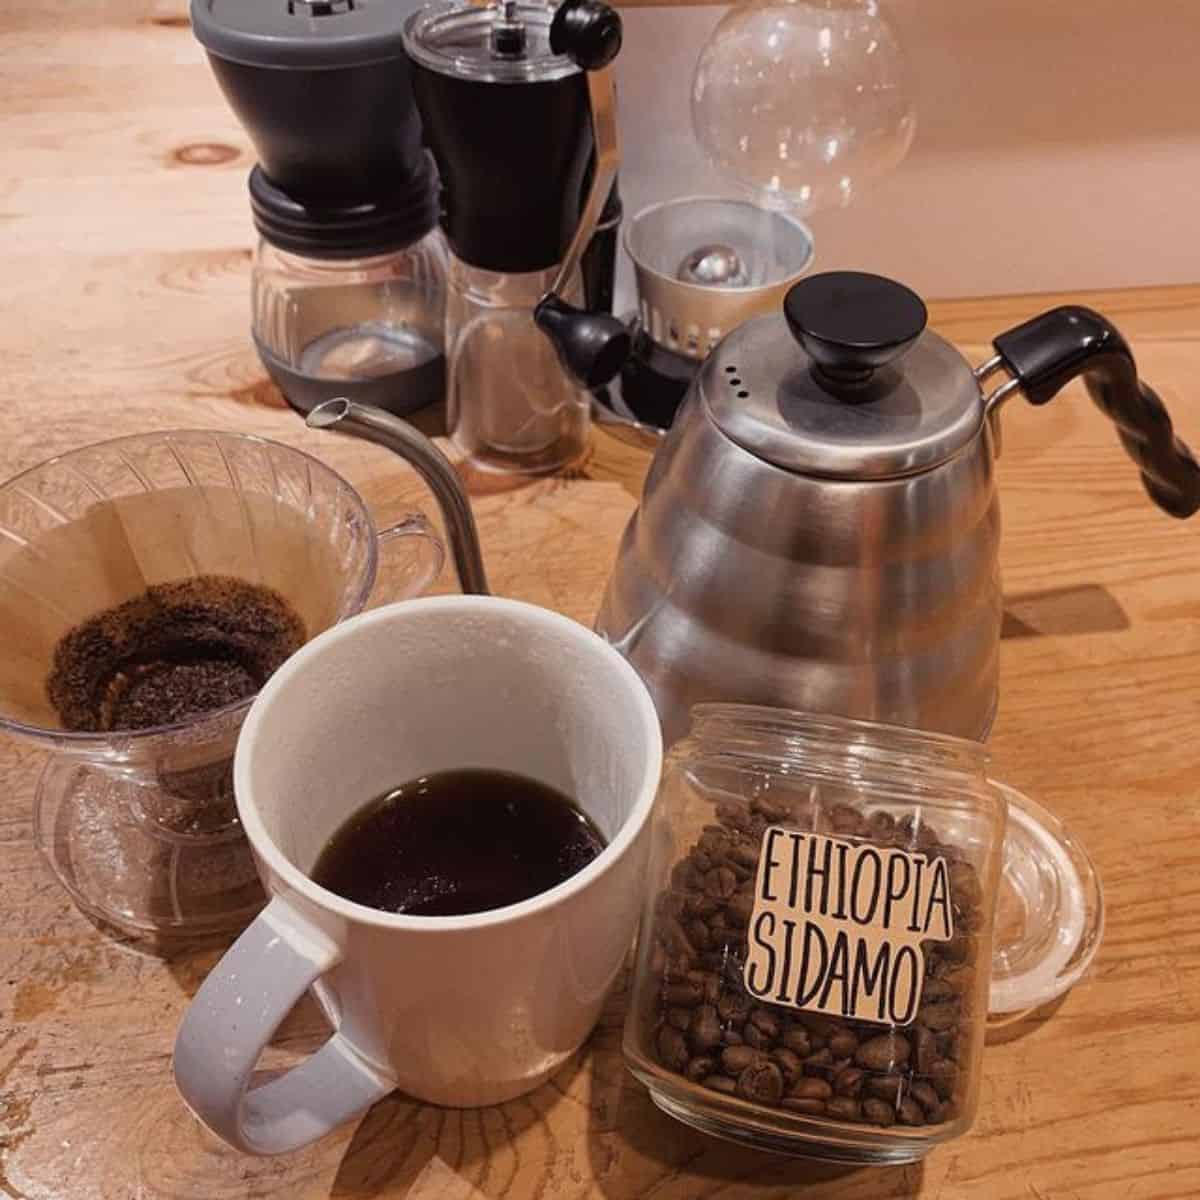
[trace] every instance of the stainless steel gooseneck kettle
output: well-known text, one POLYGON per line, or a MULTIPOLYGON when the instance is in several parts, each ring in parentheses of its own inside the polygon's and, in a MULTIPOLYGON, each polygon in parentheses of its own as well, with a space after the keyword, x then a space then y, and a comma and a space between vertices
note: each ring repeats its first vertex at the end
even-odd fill
POLYGON ((1000 524, 993 465, 999 408, 1018 389, 1033 405, 1048 402, 1069 380, 1082 375, 1092 398, 1112 419, 1154 502, 1173 517, 1188 517, 1200 507, 1200 468, 1153 391, 1138 379, 1133 357, 1121 334, 1099 314, 1082 307, 1055 308, 994 338, 995 356, 975 370, 950 344, 928 329, 922 299, 898 283, 863 273, 833 272, 800 281, 788 293, 781 313, 752 320, 729 335, 708 358, 651 466, 640 507, 625 533, 596 625, 629 658, 653 693, 669 741, 684 733, 692 704, 717 699, 836 713, 983 739, 996 710, 1001 597, 997 558, 1000 524), (985 397, 982 382, 1003 369, 1010 377, 985 397))

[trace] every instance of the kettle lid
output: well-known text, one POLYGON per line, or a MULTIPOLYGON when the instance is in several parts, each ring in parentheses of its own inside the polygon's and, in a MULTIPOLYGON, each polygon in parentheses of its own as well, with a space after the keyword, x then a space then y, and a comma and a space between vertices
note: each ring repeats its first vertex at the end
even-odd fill
POLYGON ((314 69, 330 69, 362 66, 403 56, 403 24, 420 6, 421 0, 192 0, 190 11, 194 35, 212 55, 252 67, 314 69))
POLYGON ((753 454, 781 468, 810 475, 846 479, 884 479, 923 471, 949 458, 976 436, 983 422, 983 401, 971 366, 955 348, 926 327, 927 307, 909 288, 883 277, 859 272, 838 271, 814 275, 794 284, 785 297, 783 312, 746 323, 722 341, 705 362, 699 385, 712 420, 729 438, 753 454))

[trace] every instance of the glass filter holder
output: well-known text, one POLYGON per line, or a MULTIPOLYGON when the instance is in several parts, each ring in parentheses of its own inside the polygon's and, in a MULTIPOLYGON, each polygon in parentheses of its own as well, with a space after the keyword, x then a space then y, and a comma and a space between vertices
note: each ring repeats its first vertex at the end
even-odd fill
MULTIPOLYGON (((0 485, 0 609, 14 649, 0 663, 0 730, 51 753, 36 793, 33 817, 35 840, 48 865, 82 911, 105 926, 147 939, 202 935, 241 927, 265 900, 238 820, 230 781, 232 749, 253 694, 173 720, 116 730, 67 728, 47 689, 63 636, 124 605, 144 605, 149 590, 215 579, 271 591, 301 624, 307 638, 364 608, 377 577, 380 542, 401 539, 408 554, 387 554, 387 582, 395 597, 419 594, 439 574, 443 548, 424 517, 415 514, 378 533, 360 496, 344 479, 307 454, 264 439, 232 433, 177 431, 114 439, 55 458, 0 485)), ((198 639, 181 648, 178 662, 237 661, 249 629, 204 613, 198 639)), ((133 635, 119 647, 100 682, 137 675, 147 649, 133 635)))

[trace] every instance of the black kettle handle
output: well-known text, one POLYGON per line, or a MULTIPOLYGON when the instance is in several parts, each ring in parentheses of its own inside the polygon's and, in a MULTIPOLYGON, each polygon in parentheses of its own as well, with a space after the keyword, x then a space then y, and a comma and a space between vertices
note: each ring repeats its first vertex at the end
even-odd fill
POLYGON ((1146 492, 1163 511, 1178 518, 1188 518, 1200 509, 1200 464, 1191 450, 1175 434, 1170 417, 1154 389, 1139 380, 1133 354, 1119 331, 1101 315, 1083 306, 1064 306, 1046 312, 995 337, 993 347, 1032 405, 1048 403, 1070 380, 1082 375, 1091 400, 1115 423, 1123 446, 1141 471, 1146 492))

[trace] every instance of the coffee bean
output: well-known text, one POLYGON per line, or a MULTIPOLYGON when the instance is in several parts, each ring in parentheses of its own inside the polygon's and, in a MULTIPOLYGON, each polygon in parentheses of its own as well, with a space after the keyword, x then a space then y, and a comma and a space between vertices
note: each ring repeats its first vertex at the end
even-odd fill
POLYGON ((738 841, 731 845, 729 856, 731 862, 748 869, 757 868, 761 849, 756 845, 745 841, 738 841))
POLYGON ((878 810, 871 814, 867 821, 867 833, 874 840, 886 843, 894 836, 896 823, 895 818, 889 813, 883 810, 878 810))
POLYGON ((693 919, 685 927, 685 931, 690 942, 698 951, 703 951, 709 948, 711 939, 708 928, 701 919, 693 919))
POLYGON ((935 1038, 931 1031, 923 1025, 917 1024, 912 1028, 913 1052, 913 1059, 916 1070, 923 1075, 928 1072, 934 1060, 936 1053, 935 1038))
POLYGON ((666 1067, 677 1072, 683 1072, 690 1056, 685 1038, 680 1031, 670 1026, 666 1026, 658 1033, 657 1044, 660 1060, 666 1067))
POLYGON ((682 918, 687 919, 707 919, 716 914, 720 907, 719 901, 704 893, 690 893, 684 899, 682 918))
POLYGON ((741 831, 748 831, 752 828, 751 815, 748 805, 742 802, 728 799, 724 799, 717 802, 716 807, 716 815, 721 822, 730 828, 741 831))
POLYGON ((827 1102, 826 1109, 828 1115, 835 1119, 849 1121, 857 1121, 861 1119, 861 1106, 857 1100, 849 1097, 836 1096, 827 1102))
POLYGON ((743 928, 748 923, 753 911, 754 901, 752 896, 739 893, 731 898, 726 904, 725 909, 726 920, 732 925, 743 928))
POLYGON ((704 1087, 726 1094, 734 1094, 736 1090, 736 1081, 726 1076, 716 1075, 711 1075, 702 1081, 704 1087))
POLYGON ((864 836, 868 830, 867 823, 860 811, 848 805, 836 805, 829 811, 829 820, 834 833, 845 836, 864 836))
POLYGON ((765 1050, 769 1048, 772 1040, 755 1025, 748 1022, 743 1028, 743 1037, 746 1044, 758 1049, 765 1050))
POLYGON ((883 1075, 868 1076, 864 1085, 864 1089, 868 1095, 882 1100, 894 1107, 898 1102, 902 1087, 904 1082, 903 1077, 897 1074, 887 1074, 883 1075))
POLYGON ((675 982, 686 980, 693 969, 693 960, 688 957, 669 957, 663 975, 668 982, 675 982))
POLYGON ((726 990, 721 996, 717 1005, 718 1013, 723 1023, 733 1021, 739 1023, 746 1020, 753 1006, 753 1001, 746 995, 726 990))
POLYGON ((853 1033, 843 1030, 832 1035, 829 1040, 829 1049, 835 1058, 848 1058, 853 1056, 858 1046, 858 1040, 853 1033))
POLYGON ((677 959, 683 958, 690 959, 695 959, 695 951, 687 937, 682 926, 675 917, 660 918, 659 926, 661 935, 669 954, 677 959))
POLYGON ((846 1067, 838 1072, 833 1081, 833 1090, 839 1095, 857 1097, 861 1092, 866 1074, 861 1069, 853 1067, 846 1067))
POLYGON ((737 888, 738 880, 736 874, 727 866, 721 865, 710 871, 705 877, 704 886, 705 894, 712 899, 723 901, 733 896, 737 888))
POLYGON ((714 861, 718 861, 722 859, 728 854, 731 843, 731 839, 727 831, 719 826, 706 826, 696 845, 709 854, 714 861))
POLYGON ((941 1108, 941 1102, 934 1088, 929 1084, 923 1081, 914 1081, 909 1088, 909 1094, 921 1107, 928 1119, 932 1120, 941 1108))
POLYGON ((732 1046, 727 1048, 722 1052, 721 1059, 722 1067, 731 1076, 737 1076, 748 1067, 764 1060, 764 1056, 757 1050, 748 1046, 732 1046))
POLYGON ((896 1110, 897 1118, 900 1124, 911 1126, 918 1126, 926 1124, 924 1114, 916 1102, 907 1096, 900 1100, 896 1110))
POLYGON ((777 824, 791 815, 791 805, 784 801, 770 798, 761 795, 754 798, 751 803, 752 809, 761 815, 764 819, 773 824, 777 824))
POLYGON ((813 1099, 823 1101, 828 1100, 833 1094, 833 1090, 830 1084, 823 1079, 805 1076, 799 1079, 789 1090, 789 1095, 798 1098, 813 1099))
POLYGON ((960 1057, 962 1040, 957 1030, 935 1034, 935 1041, 938 1057, 958 1061, 960 1057))
POLYGON ((893 1125, 896 1119, 895 1107, 880 1098, 867 1098, 862 1103, 862 1111, 864 1119, 874 1124, 886 1127, 893 1125))
POLYGON ((771 1051, 770 1058, 780 1069, 786 1084, 789 1088, 803 1077, 802 1072, 803 1068, 801 1059, 796 1053, 789 1049, 782 1047, 771 1051))
POLYGON ((780 1032, 780 1024, 778 1018, 765 1008, 759 1007, 752 1011, 749 1018, 750 1022, 769 1038, 776 1038, 780 1032))
POLYGON ((716 1060, 709 1057, 698 1057, 690 1060, 685 1070, 685 1077, 693 1082, 700 1082, 712 1074, 716 1066, 716 1060))
POLYGON ((973 958, 972 949, 973 937, 963 932, 957 932, 950 939, 940 944, 940 952, 942 957, 948 961, 956 963, 963 963, 969 958, 973 958))
POLYGON ((957 1023, 958 1007, 954 1002, 937 1002, 922 1005, 918 1013, 918 1018, 920 1022, 932 1031, 937 1032, 947 1031, 957 1023))
POLYGON ((828 1048, 825 1048, 809 1056, 802 1061, 806 1073, 832 1073, 834 1060, 828 1048))
POLYGON ((716 1008, 709 1004, 704 1004, 693 1010, 684 1010, 689 1016, 688 1034, 692 1047, 698 1052, 710 1050, 720 1044, 722 1030, 716 1008))
POLYGON ((801 1028, 795 1027, 783 1032, 780 1039, 783 1046, 803 1059, 809 1056, 813 1051, 807 1031, 801 1028))
POLYGON ((764 1061, 749 1065, 738 1075, 737 1088, 739 1094, 749 1100, 774 1105, 779 1103, 783 1093, 783 1077, 777 1065, 768 1061, 764 1061))
POLYGON ((783 1108, 806 1115, 818 1116, 826 1114, 826 1103, 817 1099, 802 1098, 789 1096, 782 1099, 780 1103, 783 1108))
POLYGON ((956 993, 952 985, 945 978, 926 978, 922 991, 922 999, 926 1002, 935 1002, 953 997, 956 993))
POLYGON ((664 989, 663 996, 668 1005, 693 1008, 702 1001, 702 989, 690 980, 686 980, 670 984, 664 989))
POLYGON ((910 1045, 906 1038, 896 1033, 888 1033, 871 1039, 861 1044, 856 1051, 855 1060, 860 1066, 872 1071, 891 1071, 894 1067, 907 1063, 910 1051, 910 1045))
POLYGON ((744 1040, 739 1029, 732 1027, 722 1030, 721 1041, 723 1045, 730 1046, 739 1046, 744 1044, 744 1040))
POLYGON ((674 1007, 667 1009, 667 1020, 670 1025, 681 1031, 686 1031, 691 1020, 692 1012, 689 1008, 674 1007))
POLYGON ((798 1021, 802 1023, 811 1035, 827 1039, 840 1032, 845 1032, 845 1027, 838 1021, 824 1014, 801 1011, 796 1014, 798 1021))
POLYGON ((940 1059, 933 1062, 928 1074, 930 1082, 940 1097, 946 1099, 950 1097, 955 1089, 958 1077, 958 1067, 953 1061, 946 1059, 940 1059))

